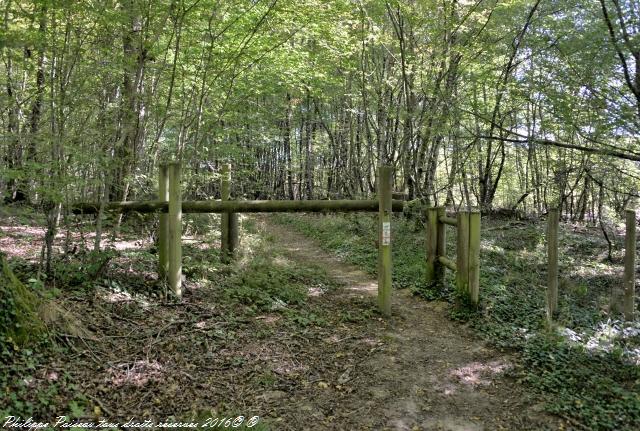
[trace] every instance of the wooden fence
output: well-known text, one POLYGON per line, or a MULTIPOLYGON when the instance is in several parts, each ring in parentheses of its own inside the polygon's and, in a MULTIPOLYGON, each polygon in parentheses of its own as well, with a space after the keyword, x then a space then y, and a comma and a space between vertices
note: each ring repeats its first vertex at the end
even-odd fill
POLYGON ((481 214, 476 211, 458 212, 455 218, 447 216, 444 207, 427 208, 427 283, 444 285, 446 267, 456 273, 456 285, 458 292, 468 299, 472 304, 477 305, 479 298, 479 272, 480 236, 481 214), (455 261, 447 257, 446 244, 446 224, 457 228, 456 257, 455 261))
MULTIPOLYGON (((630 321, 634 319, 635 309, 635 284, 636 262, 636 211, 628 209, 625 213, 625 247, 623 280, 621 284, 613 288, 610 300, 610 311, 615 314, 622 314, 626 320, 630 321)), ((560 212, 558 208, 550 208, 548 213, 546 238, 548 267, 546 305, 547 318, 550 322, 555 318, 558 308, 558 277, 559 273, 558 258, 559 241, 558 237, 560 212)))
MULTIPOLYGON (((383 314, 389 315, 391 310, 392 261, 391 254, 391 216, 394 211, 403 211, 404 201, 392 199, 397 195, 392 190, 392 167, 381 165, 378 169, 378 200, 334 200, 280 201, 230 200, 231 165, 223 165, 220 185, 221 200, 183 201, 181 191, 181 167, 178 162, 160 165, 158 199, 153 201, 113 202, 102 204, 103 210, 122 212, 134 211, 145 213, 158 212, 160 221, 158 230, 159 244, 158 274, 161 279, 166 278, 172 291, 180 298, 182 291, 182 249, 181 245, 182 213, 222 213, 221 246, 223 262, 231 261, 238 246, 238 213, 277 212, 378 212, 378 306, 383 314)), ((427 259, 426 263, 427 283, 443 286, 446 268, 456 272, 456 290, 476 306, 479 300, 479 263, 481 215, 476 211, 458 212, 455 217, 447 216, 444 207, 427 208, 427 259), (457 227, 456 261, 447 257, 446 242, 446 225, 457 227)), ((626 210, 626 224, 624 274, 622 284, 612 292, 611 311, 623 313, 626 320, 633 320, 635 311, 636 211, 626 210)), ((547 225, 547 249, 548 267, 546 304, 548 320, 552 320, 558 309, 558 237, 559 209, 549 209, 547 225)), ((101 203, 79 203, 72 206, 72 211, 77 214, 100 213, 101 203)))
MULTIPOLYGON (((392 270, 391 247, 391 218, 393 211, 402 211, 405 202, 393 199, 392 184, 392 167, 381 165, 378 169, 378 200, 370 200, 245 201, 230 201, 231 166, 223 165, 221 180, 221 200, 182 201, 181 165, 176 162, 161 165, 159 171, 158 200, 151 201, 110 202, 103 205, 103 210, 119 212, 134 211, 144 213, 159 212, 158 239, 158 274, 161 279, 167 279, 171 290, 179 299, 182 294, 182 213, 222 213, 221 239, 222 259, 227 262, 232 258, 238 245, 238 212, 379 212, 378 282, 378 307, 384 315, 389 315, 391 311, 392 270)), ((77 214, 99 213, 100 203, 79 203, 72 206, 71 211, 77 214)))

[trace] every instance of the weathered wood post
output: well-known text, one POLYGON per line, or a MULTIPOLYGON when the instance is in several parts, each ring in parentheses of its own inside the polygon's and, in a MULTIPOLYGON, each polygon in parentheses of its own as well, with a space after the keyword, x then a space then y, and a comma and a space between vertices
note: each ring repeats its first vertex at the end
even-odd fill
POLYGON ((428 285, 434 284, 436 280, 436 267, 439 263, 437 257, 438 229, 438 209, 434 207, 432 208, 427 208, 426 213, 427 217, 426 236, 426 252, 427 256, 426 267, 426 281, 428 285))
POLYGON ((623 311, 625 320, 630 321, 634 319, 635 305, 635 283, 636 261, 636 211, 627 209, 626 214, 625 254, 624 259, 623 296, 623 311))
POLYGON ((446 225, 439 219, 446 216, 446 211, 445 207, 436 207, 437 219, 437 235, 436 252, 435 275, 435 280, 438 286, 443 288, 445 283, 445 273, 446 269, 444 265, 439 261, 439 257, 446 257, 446 225))
POLYGON ((456 285, 458 293, 462 295, 466 298, 469 298, 469 216, 469 212, 457 212, 457 236, 456 259, 456 285))
MULTIPOLYGON (((238 244, 238 213, 232 213, 226 212, 221 214, 221 247, 222 261, 227 263, 234 257, 238 244)), ((226 201, 230 200, 231 172, 231 164, 227 163, 222 166, 220 182, 221 194, 221 200, 226 201)))
POLYGON ((558 304, 558 240, 559 210, 556 208, 550 208, 548 213, 547 228, 547 245, 548 267, 547 305, 547 316, 549 320, 552 320, 557 310, 558 304))
POLYGON ((179 162, 173 162, 168 165, 169 179, 169 197, 168 220, 169 241, 168 266, 168 278, 170 288, 178 298, 181 298, 182 292, 182 260, 181 237, 182 204, 181 193, 181 166, 179 162))
POLYGON ((378 186, 379 216, 378 281, 378 305, 381 312, 386 316, 391 315, 392 273, 391 234, 392 196, 392 167, 388 166, 380 166, 378 169, 378 186))
POLYGON ((236 251, 238 247, 239 243, 239 213, 229 213, 229 254, 232 259, 236 256, 236 251))
MULTIPOLYGON (((158 279, 163 280, 167 277, 168 271, 168 255, 169 251, 168 246, 169 244, 168 239, 169 235, 168 216, 166 212, 160 212, 159 218, 158 237, 158 279)), ((159 177, 158 200, 163 201, 169 201, 168 173, 168 165, 162 162, 159 166, 159 177)))
POLYGON ((471 302, 477 306, 479 299, 480 271, 480 265, 481 213, 478 211, 474 211, 469 214, 469 259, 468 263, 469 269, 469 289, 471 302))
MULTIPOLYGON (((224 211, 221 215, 221 257, 223 262, 228 262, 229 246, 229 213, 224 211)), ((220 186, 221 200, 225 201, 229 200, 230 194, 230 185, 231 169, 230 164, 223 164, 221 168, 220 186)))

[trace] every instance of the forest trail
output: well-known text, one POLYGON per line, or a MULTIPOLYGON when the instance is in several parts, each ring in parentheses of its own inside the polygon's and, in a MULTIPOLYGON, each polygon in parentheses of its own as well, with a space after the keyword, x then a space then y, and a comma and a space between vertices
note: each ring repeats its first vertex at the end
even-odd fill
MULTIPOLYGON (((68 414, 68 397, 81 392, 90 418, 98 415, 123 423, 132 418, 158 421, 173 417, 184 421, 231 415, 259 416, 266 425, 260 431, 325 431, 378 430, 401 431, 552 430, 568 428, 560 419, 542 413, 542 405, 507 373, 515 359, 483 344, 472 330, 447 318, 448 303, 422 301, 405 290, 394 291, 391 319, 383 319, 376 313, 376 279, 324 251, 313 241, 266 216, 250 216, 256 228, 246 229, 243 241, 246 253, 231 267, 210 267, 212 242, 202 236, 184 238, 188 274, 183 300, 176 302, 156 297, 155 255, 143 251, 149 246, 122 236, 113 246, 117 249, 128 249, 130 254, 114 258, 108 270, 108 278, 56 298, 54 310, 65 310, 59 318, 61 348, 48 352, 30 382, 28 395, 41 393, 59 382, 59 397, 46 413, 68 414), (300 303, 284 301, 265 307, 256 306, 257 293, 264 290, 273 294, 287 289, 281 282, 299 283, 303 279, 309 295, 300 303)), ((3 250, 37 259, 39 245, 32 228, 15 224, 0 244, 3 250)))
MULTIPOLYGON (((342 417, 358 429, 421 430, 515 430, 564 429, 562 422, 558 419, 542 413, 540 404, 536 404, 520 385, 504 374, 513 367, 512 358, 491 348, 474 336, 470 329, 449 319, 446 314, 447 303, 441 302, 427 302, 414 297, 406 290, 394 290, 393 295, 392 316, 388 321, 373 317, 382 327, 377 328, 369 326, 367 330, 382 332, 368 334, 371 338, 383 340, 355 365, 348 364, 335 387, 348 382, 354 388, 347 398, 342 398, 337 406, 332 396, 320 396, 314 401, 318 406, 333 404, 332 417, 342 417)), ((377 282, 372 276, 328 254, 311 240, 285 227, 261 217, 260 222, 263 231, 272 234, 274 248, 281 249, 294 261, 301 265, 317 265, 324 268, 329 276, 344 285, 330 301, 335 307, 347 308, 352 300, 376 302, 377 282)))

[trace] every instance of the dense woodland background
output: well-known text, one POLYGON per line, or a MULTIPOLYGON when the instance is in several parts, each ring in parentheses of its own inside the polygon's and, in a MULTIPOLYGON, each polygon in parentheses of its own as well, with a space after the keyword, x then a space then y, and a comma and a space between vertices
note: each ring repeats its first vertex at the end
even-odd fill
POLYGON ((484 211, 500 207, 540 214, 559 202, 567 218, 589 221, 608 211, 618 214, 638 191, 640 108, 640 9, 637 0, 389 1, 308 0, 234 1, 186 0, 158 1, 2 1, 0 127, 2 131, 0 191, 11 200, 22 199, 49 207, 78 200, 133 200, 153 197, 157 163, 170 159, 183 160, 188 178, 186 196, 193 198, 215 197, 218 166, 224 160, 235 165, 236 197, 306 199, 368 196, 375 191, 375 165, 388 162, 395 167, 395 188, 431 204, 480 206, 484 211))
MULTIPOLYGON (((136 415, 190 419, 239 413, 265 415, 265 429, 383 429, 398 415, 421 426, 439 418, 467 420, 455 428, 640 430, 640 321, 620 321, 610 307, 613 294, 622 290, 623 214, 640 194, 640 0, 0 0, 0 294, 0 416, 128 419, 136 415), (175 302, 158 270, 157 214, 71 216, 71 203, 157 199, 159 163, 182 161, 184 200, 220 199, 220 167, 232 164, 232 199, 363 199, 376 194, 376 167, 387 164, 394 166, 394 189, 407 194, 406 211, 393 219, 394 315, 383 320, 368 297, 345 294, 349 284, 376 285, 378 219, 364 214, 241 216, 239 257, 229 262, 220 251, 219 215, 186 214, 183 223, 185 297, 175 302), (415 213, 432 205, 482 210, 480 305, 471 307, 460 299, 451 270, 441 287, 426 284, 425 228, 415 213), (558 205, 561 209, 559 311, 552 323, 545 317, 548 262, 545 213, 558 205)), ((446 236, 450 256, 456 246, 456 232, 446 236)))

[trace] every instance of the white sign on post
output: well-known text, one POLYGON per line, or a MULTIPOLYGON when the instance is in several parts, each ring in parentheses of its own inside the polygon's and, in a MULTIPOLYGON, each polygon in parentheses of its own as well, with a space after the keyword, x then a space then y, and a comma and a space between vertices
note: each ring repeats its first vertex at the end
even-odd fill
POLYGON ((382 245, 390 245, 391 235, 391 223, 389 222, 383 222, 382 225, 382 245))

